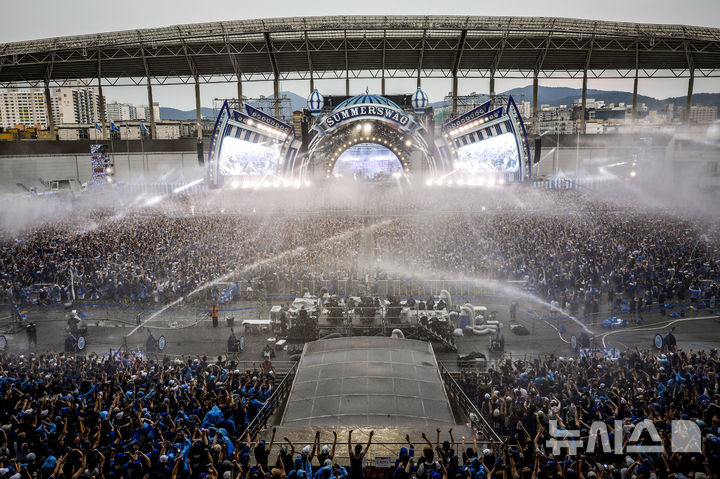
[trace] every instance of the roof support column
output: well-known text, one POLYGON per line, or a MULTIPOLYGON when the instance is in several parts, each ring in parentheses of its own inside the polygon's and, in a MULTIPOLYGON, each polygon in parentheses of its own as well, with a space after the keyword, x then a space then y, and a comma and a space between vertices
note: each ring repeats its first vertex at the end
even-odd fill
POLYGON ((421 88, 421 74, 423 65, 423 61, 425 46, 427 31, 427 29, 424 29, 423 32, 422 42, 420 50, 419 57, 417 75, 417 88, 421 88))
POLYGON ((489 88, 489 92, 491 104, 490 109, 494 109, 495 101, 495 80, 494 75, 495 73, 492 69, 490 73, 489 88))
POLYGON ((348 51, 347 30, 344 30, 344 47, 345 61, 346 83, 345 81, 346 96, 350 97, 350 89, 349 70, 348 51))
POLYGON ((458 81, 457 74, 453 72, 452 81, 452 113, 451 115, 453 118, 457 116, 458 108, 458 81))
POLYGON ((242 89, 242 75, 236 58, 232 51, 229 39, 226 39, 226 46, 228 53, 229 58, 235 75, 237 79, 238 105, 239 108, 242 103, 242 96, 243 98, 242 89))
POLYGON ((532 117, 533 121, 532 134, 537 134, 537 130, 538 116, 537 112, 538 96, 538 81, 539 73, 542 69, 544 61, 550 46, 552 30, 545 39, 545 45, 539 54, 533 70, 534 75, 533 78, 533 94, 532 117))
POLYGON ((44 85, 44 93, 45 97, 46 111, 48 119, 48 127, 51 136, 53 140, 56 140, 54 119, 52 109, 52 100, 50 92, 49 84, 52 74, 52 70, 54 66, 54 61, 55 55, 52 53, 50 62, 47 66, 45 74, 44 85))
POLYGON ((273 91, 275 101, 274 102, 274 114, 275 118, 280 118, 280 108, 279 85, 279 79, 278 75, 275 75, 273 81, 273 91))
POLYGON ((687 64, 689 72, 688 90, 686 103, 685 114, 685 122, 689 124, 690 122, 690 114, 692 103, 692 99, 694 83, 694 72, 695 68, 693 55, 689 44, 686 39, 684 42, 684 49, 686 54, 687 64))
POLYGON ((56 140, 57 138, 55 134, 55 126, 52 108, 52 100, 49 85, 49 81, 46 77, 44 84, 44 90, 46 111, 48 119, 48 129, 50 133, 53 140, 56 140))
POLYGON ((264 35, 269 58, 273 73, 274 108, 274 116, 279 119, 280 113, 279 83, 279 71, 274 52, 272 41, 269 32, 265 32, 264 35))
POLYGON ((200 87, 199 78, 197 75, 195 78, 195 96, 196 114, 197 136, 198 140, 202 140, 203 133, 202 130, 202 115, 201 108, 200 87))
MULTIPOLYGON (((147 81, 148 103, 148 107, 150 118, 150 125, 151 123, 150 134, 152 140, 157 139, 157 134, 156 121, 154 111, 154 106, 151 79, 148 63, 144 51, 144 47, 141 47, 141 53, 147 81)), ((105 132, 105 128, 103 126, 103 132, 105 132)), ((103 123, 105 120, 103 114, 103 123)))
MULTIPOLYGON (((149 113, 150 117, 150 127, 151 139, 157 139, 157 130, 154 109, 153 95, 152 88, 151 79, 148 75, 147 80, 148 106, 149 113)), ((102 129, 105 131, 105 128, 102 129)))
POLYGON ((586 110, 587 90, 587 66, 583 72, 582 96, 581 97, 580 128, 580 132, 585 135, 586 129, 585 114, 586 110))
POLYGON ((636 120, 637 116, 637 95, 638 87, 639 65, 639 43, 636 39, 635 46, 636 50, 635 54, 635 73, 633 91, 632 116, 632 121, 636 120))
POLYGON ((99 106, 99 112, 100 120, 102 131, 102 139, 104 140, 108 138, 107 134, 106 123, 106 108, 105 101, 102 88, 102 80, 101 57, 101 51, 99 48, 97 52, 98 58, 98 84, 99 106))
POLYGON ((385 85, 385 70, 386 48, 386 30, 383 30, 383 44, 382 55, 381 88, 381 95, 385 97, 386 92, 385 85))
POLYGON ((453 117, 457 116, 458 110, 458 79, 457 75, 462 56, 465 41, 467 34, 467 29, 462 29, 458 42, 456 53, 452 68, 452 115, 453 117))
POLYGON ((537 134, 538 112, 537 108, 538 106, 538 75, 539 71, 536 69, 534 72, 533 80, 532 107, 532 134, 535 135, 537 134))
POLYGON ((587 54, 583 72, 583 82, 581 104, 580 133, 585 134, 586 132, 586 123, 585 118, 586 110, 587 88, 587 77, 590 66, 591 57, 594 45, 594 39, 595 35, 594 32, 590 41, 590 45, 587 54))
POLYGON ((490 94, 491 105, 491 109, 494 109, 495 103, 495 75, 501 59, 506 43, 507 31, 503 36, 501 44, 500 50, 496 52, 490 70, 490 82, 489 86, 490 94))
POLYGON ((692 99, 694 83, 694 67, 690 67, 690 75, 688 83, 688 90, 686 104, 685 120, 689 125, 690 119, 690 114, 692 103, 692 99))
POLYGON ((304 33, 305 46, 308 66, 310 78, 310 91, 311 93, 315 90, 314 81, 314 74, 313 70, 312 61, 309 45, 308 33, 307 30, 304 33))

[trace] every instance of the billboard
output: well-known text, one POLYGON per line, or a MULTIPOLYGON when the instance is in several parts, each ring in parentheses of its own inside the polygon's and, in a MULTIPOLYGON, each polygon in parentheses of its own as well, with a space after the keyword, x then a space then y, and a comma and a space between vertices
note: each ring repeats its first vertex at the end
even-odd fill
POLYGON ((269 174, 276 174, 278 170, 281 145, 275 142, 271 143, 255 143, 228 136, 222 139, 219 157, 218 170, 221 176, 263 176, 269 174))
POLYGON ((465 173, 506 173, 517 172, 520 167, 520 157, 517 146, 515 135, 509 132, 491 138, 487 140, 471 143, 458 148, 456 170, 465 173))

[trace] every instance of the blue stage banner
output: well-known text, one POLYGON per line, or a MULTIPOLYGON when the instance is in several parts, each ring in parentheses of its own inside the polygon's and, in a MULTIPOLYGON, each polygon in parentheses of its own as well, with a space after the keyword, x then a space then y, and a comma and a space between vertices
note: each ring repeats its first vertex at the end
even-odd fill
POLYGON ((294 129, 292 126, 285 123, 261 111, 246 104, 245 107, 247 114, 252 118, 267 124, 273 127, 284 131, 287 133, 292 133, 294 136, 294 129))
POLYGON ((443 125, 443 129, 452 129, 472 121, 484 115, 489 111, 491 102, 488 101, 460 116, 448 122, 443 125))

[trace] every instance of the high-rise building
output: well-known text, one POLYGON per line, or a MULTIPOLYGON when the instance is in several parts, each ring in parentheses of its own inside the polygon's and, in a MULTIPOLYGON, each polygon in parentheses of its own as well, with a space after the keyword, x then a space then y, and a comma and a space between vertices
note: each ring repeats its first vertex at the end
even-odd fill
MULTIPOLYGON (((0 93, 0 127, 7 128, 11 128, 17 125, 22 124, 27 126, 40 125, 47 128, 47 114, 45 106, 45 100, 44 91, 40 89, 25 89, 21 90, 7 90, 0 93)), ((56 108, 54 106, 54 114, 57 118, 56 108)))
MULTIPOLYGON (((82 123, 89 124, 99 120, 99 96, 96 88, 79 85, 70 85, 50 89, 51 103, 53 118, 55 125, 71 123, 82 123)), ((45 91, 41 88, 33 88, 29 89, 10 89, 0 92, 0 126, 7 128, 20 124, 28 126, 39 125, 43 128, 47 128, 49 124, 45 104, 45 91)))
POLYGON ((715 121, 717 118, 717 106, 705 106, 695 105, 690 107, 690 111, 689 118, 691 122, 700 123, 709 123, 715 121))

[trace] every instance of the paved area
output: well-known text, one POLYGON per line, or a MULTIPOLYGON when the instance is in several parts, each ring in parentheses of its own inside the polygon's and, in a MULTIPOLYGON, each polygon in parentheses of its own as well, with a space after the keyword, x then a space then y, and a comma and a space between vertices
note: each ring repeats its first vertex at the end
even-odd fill
MULTIPOLYGON (((242 333, 239 325, 243 319, 267 318, 269 305, 250 301, 239 301, 225 307, 230 311, 221 311, 219 327, 213 328, 208 318, 194 306, 178 307, 156 316, 145 325, 152 327, 155 336, 164 335, 168 345, 164 353, 170 355, 207 355, 211 357, 224 354, 230 330, 224 319, 224 315, 234 315, 237 334, 242 333)), ((597 326, 587 325, 595 335, 597 347, 614 347, 623 349, 635 347, 648 348, 652 346, 653 336, 658 333, 665 334, 670 327, 674 327, 679 347, 688 350, 708 349, 720 346, 720 318, 714 314, 720 310, 718 305, 714 312, 707 310, 692 312, 686 311, 686 316, 680 320, 660 315, 657 311, 643 314, 643 326, 637 326, 630 320, 628 327, 609 331, 598 324, 612 314, 602 309, 597 326)), ((473 301, 488 307, 489 311, 497 311, 497 318, 503 325, 506 353, 515 357, 545 355, 569 356, 573 354, 569 342, 571 334, 579 335, 583 328, 570 319, 542 320, 533 319, 539 306, 521 303, 518 312, 518 320, 532 333, 528 336, 517 336, 509 331, 509 299, 500 298, 491 302, 473 301), (566 329, 564 334, 559 333, 562 325, 566 329), (528 307, 533 307, 533 313, 528 313, 528 307)), ((88 326, 88 352, 105 353, 111 348, 116 349, 122 345, 127 334, 136 327, 137 321, 146 321, 156 311, 129 307, 99 307, 77 306, 78 310, 85 313, 88 326)), ((66 311, 62 306, 37 308, 26 308, 29 319, 37 324, 38 345, 35 351, 62 350, 65 336, 66 311)), ((458 353, 481 352, 496 360, 501 355, 489 352, 488 336, 457 337, 458 353)), ((246 350, 240 355, 243 360, 260 361, 270 333, 246 334, 246 350)), ((22 332, 15 334, 6 334, 10 352, 29 352, 26 334, 22 332)), ((127 338, 127 346, 131 348, 144 348, 147 333, 144 327, 127 338)), ((437 350, 438 361, 454 363, 457 354, 437 350)), ((288 351, 276 351, 276 360, 290 359, 288 351)), ((7 315, 7 309, 1 309, 0 318, 7 315)), ((0 323, 7 325, 7 320, 0 323)))

